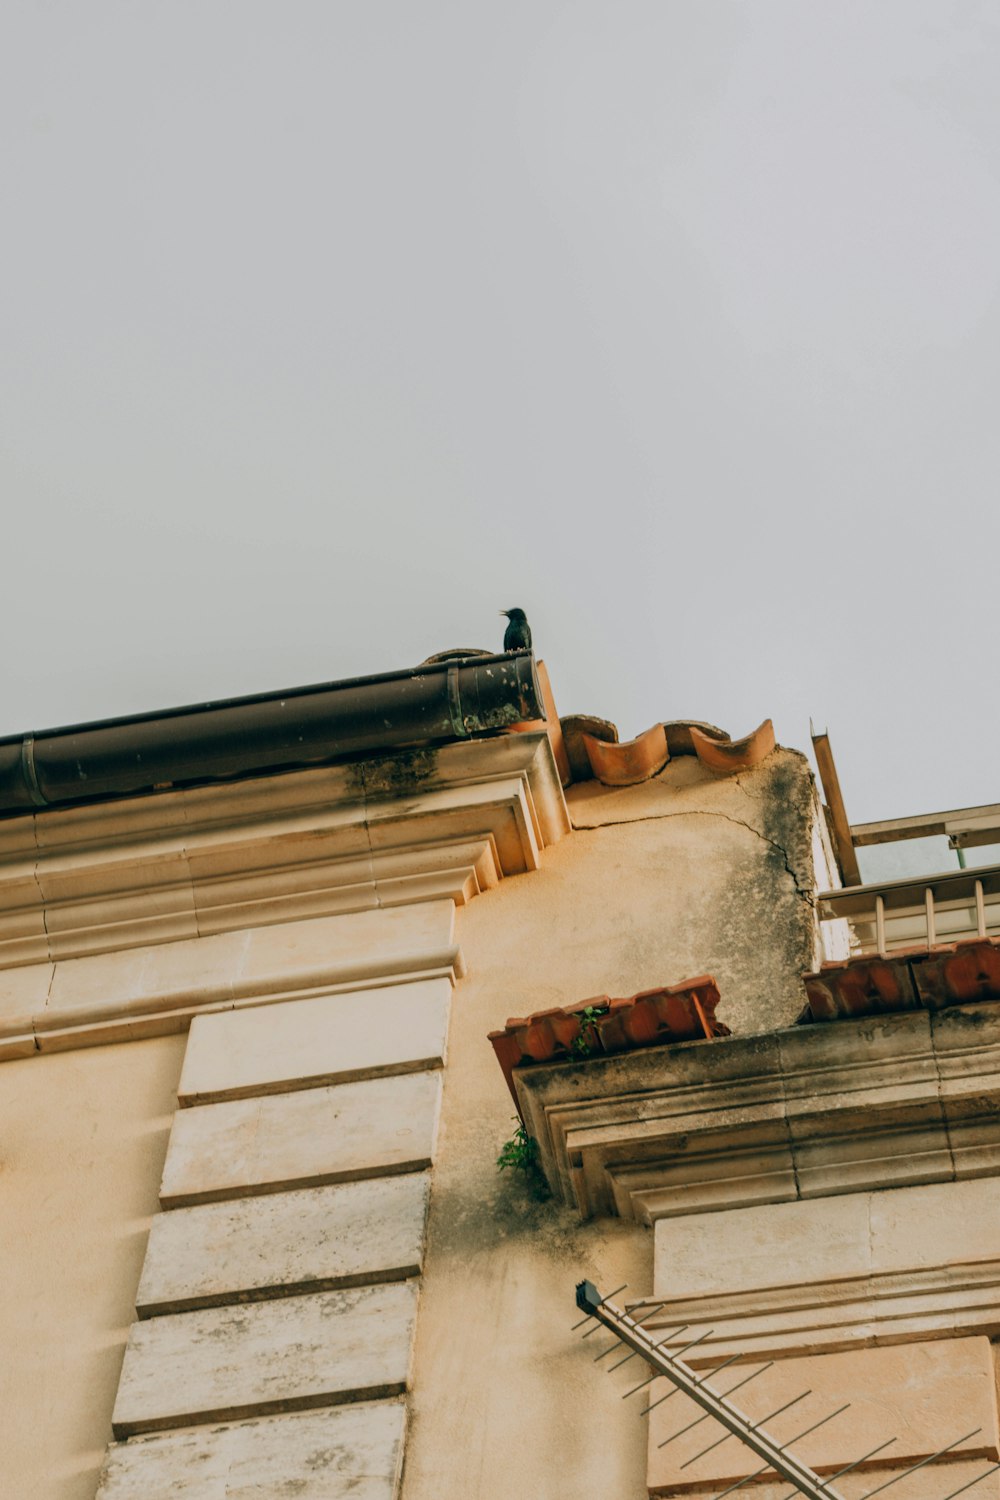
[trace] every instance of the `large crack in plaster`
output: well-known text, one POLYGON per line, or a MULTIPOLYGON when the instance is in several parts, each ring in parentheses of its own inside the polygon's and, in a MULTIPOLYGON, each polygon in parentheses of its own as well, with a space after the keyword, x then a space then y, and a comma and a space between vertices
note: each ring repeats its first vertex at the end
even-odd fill
POLYGON ((747 830, 774 849, 781 857, 784 869, 792 881, 796 894, 802 898, 813 911, 816 907, 816 899, 812 892, 801 884, 797 873, 790 862, 787 850, 777 841, 750 823, 722 812, 705 809, 686 809, 675 812, 650 814, 632 818, 610 819, 599 824, 578 825, 571 820, 572 832, 597 832, 604 828, 683 817, 700 816, 718 818, 747 830))

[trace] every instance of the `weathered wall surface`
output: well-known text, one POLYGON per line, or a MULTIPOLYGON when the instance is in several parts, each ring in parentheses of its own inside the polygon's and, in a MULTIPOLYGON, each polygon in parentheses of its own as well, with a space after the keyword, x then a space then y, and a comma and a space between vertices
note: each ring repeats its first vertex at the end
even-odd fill
MULTIPOLYGON (((292 1450, 309 1423, 285 1409, 363 1394, 388 1403, 361 1432, 332 1414, 317 1443, 343 1428, 357 1467, 373 1444, 390 1455, 376 1493, 391 1493, 403 1427, 395 1391, 409 1381, 407 1359, 383 1379, 322 1369, 314 1386, 281 1380, 227 1403, 228 1380, 207 1366, 192 1408, 183 1339, 177 1345, 177 1385, 187 1404, 169 1405, 161 1385, 164 1344, 140 1360, 155 1339, 220 1325, 249 1288, 262 1299, 242 1322, 263 1348, 304 1349, 309 1329, 284 1320, 341 1306, 341 1262, 302 1260, 302 1245, 270 1233, 278 1192, 324 1194, 359 1172, 309 1153, 346 1150, 354 1137, 336 1127, 335 1099, 374 1101, 362 1134, 367 1152, 381 1124, 413 1127, 412 1091, 440 1078, 442 1027, 405 1043, 401 1020, 372 1028, 376 992, 358 990, 359 1028, 342 1027, 336 989, 376 981, 449 983, 463 969, 452 936, 453 901, 491 890, 459 913, 468 973, 453 1003, 412 1388, 413 1433, 406 1455, 404 1500, 484 1500, 522 1490, 544 1500, 603 1495, 639 1500, 646 1488, 643 1423, 572 1339, 574 1283, 583 1276, 640 1297, 653 1289, 652 1237, 646 1229, 604 1218, 582 1225, 574 1211, 533 1200, 522 1182, 499 1177, 494 1162, 514 1111, 485 1035, 511 1015, 715 972, 723 992, 721 1018, 742 1033, 786 1025, 802 1004, 797 976, 814 962, 813 789, 803 758, 781 750, 755 771, 718 781, 688 757, 637 789, 574 788, 569 798, 576 833, 557 844, 566 819, 545 741, 523 736, 462 747, 451 785, 387 804, 381 832, 371 808, 340 831, 323 874, 337 889, 300 892, 296 882, 320 880, 300 849, 290 877, 270 844, 252 854, 254 893, 268 897, 271 926, 179 934, 145 949, 133 932, 131 952, 100 951, 110 934, 86 928, 88 948, 4 971, 46 980, 22 1027, 20 990, 9 1001, 10 1046, 58 1048, 107 1024, 122 1039, 134 1025, 184 1025, 207 1005, 239 1008, 195 1022, 208 1053, 192 1048, 165 1199, 174 1213, 231 1225, 235 1245, 258 1233, 267 1250, 267 1276, 223 1256, 218 1286, 210 1256, 183 1287, 151 1280, 135 1335, 133 1373, 120 1391, 119 1435, 151 1433, 111 1447, 106 1495, 166 1494, 182 1467, 196 1496, 204 1451, 220 1471, 260 1462, 240 1413, 251 1407, 292 1450), (278 1165, 264 1159, 265 1130, 238 1180, 208 1178, 207 1136, 188 1159, 182 1148, 198 1124, 250 1118, 298 1124, 273 1136, 292 1143, 278 1165), (361 840, 361 895, 342 841, 361 840), (312 1023, 334 1048, 329 1058, 305 1041, 312 1023), (296 1295, 269 1301, 290 1276, 296 1295), (351 1049, 372 1031, 361 1065, 351 1049), (181 1167, 201 1177, 176 1184, 181 1167), (187 1422, 201 1425, 193 1448, 187 1422)), ((93 1500, 180 1078, 183 1037, 12 1058, 0 1072, 1 1251, 9 1272, 0 1336, 12 1355, 0 1396, 11 1425, 3 1480, 21 1500, 93 1500)), ((362 1277, 395 1284, 420 1257, 385 1243, 362 1277)), ((360 1309, 403 1293, 362 1288, 351 1296, 360 1309)), ((424 1173, 434 1153, 428 1146, 403 1164, 424 1173)), ((281 832, 286 855, 298 848, 299 823, 281 832)), ((155 870, 168 879, 167 834, 155 870)), ((238 864, 251 855, 226 846, 225 861, 238 864)), ((88 883, 93 850, 79 856, 88 883)))
MULTIPOLYGON (((804 758, 781 750, 756 771, 717 781, 690 759, 673 761, 657 779, 634 788, 613 791, 593 784, 571 789, 568 799, 576 833, 546 853, 544 865, 528 879, 510 880, 459 914, 467 975, 455 994, 418 1330, 411 1427, 404 1477, 404 1500, 491 1500, 520 1492, 545 1500, 600 1496, 639 1500, 647 1494, 641 1397, 620 1400, 631 1366, 610 1379, 575 1347, 573 1284, 585 1276, 607 1292, 626 1282, 633 1298, 652 1291, 653 1247, 649 1230, 607 1219, 581 1224, 575 1210, 533 1201, 525 1186, 497 1173, 494 1158, 513 1129, 513 1107, 485 1034, 512 1016, 605 993, 620 995, 706 971, 716 973, 724 995, 719 1017, 743 1032, 787 1024, 804 1004, 799 978, 813 960, 813 790, 804 758)), ((609 1340, 594 1335, 595 1356, 609 1340)))
POLYGON ((0 1265, 3 1269, 3 1296, 0 1300, 0 1409, 3 1414, 2 1494, 24 1500, 92 1500, 110 1429, 110 1418, 150 1224, 157 1207, 157 1195, 186 1038, 170 1036, 133 1043, 7 1061, 0 1072, 0 1265))
MULTIPOLYGON (((567 798, 575 834, 571 842, 572 870, 559 897, 560 925, 570 924, 588 974, 603 977, 584 980, 584 989, 549 1003, 556 1004, 599 989, 616 995, 706 972, 717 977, 723 998, 718 1015, 736 1032, 763 1031, 791 1023, 804 1004, 800 978, 818 956, 815 913, 818 806, 807 762, 799 752, 779 749, 755 770, 717 779, 691 757, 676 758, 655 778, 637 787, 613 791, 590 782, 570 789, 567 798)), ((542 878, 559 881, 558 858, 548 857, 542 878)), ((522 1008, 538 1009, 547 1002, 526 989, 522 1008)))

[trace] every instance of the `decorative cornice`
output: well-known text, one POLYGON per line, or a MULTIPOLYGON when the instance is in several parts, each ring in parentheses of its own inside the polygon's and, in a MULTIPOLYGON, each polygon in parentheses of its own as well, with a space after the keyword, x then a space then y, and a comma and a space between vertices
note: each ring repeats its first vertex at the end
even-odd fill
POLYGON ((449 897, 460 904, 504 875, 537 868, 541 848, 568 832, 568 820, 547 737, 540 732, 409 751, 353 764, 17 817, 0 823, 0 969, 221 933, 248 927, 449 897))
POLYGON ((513 1074, 529 1131, 539 1142, 542 1165, 555 1191, 585 1217, 604 1213, 648 1223, 670 1216, 1000 1173, 1000 1007, 987 1003, 932 1013, 917 1013, 655 1048, 619 1056, 520 1068, 513 1074))

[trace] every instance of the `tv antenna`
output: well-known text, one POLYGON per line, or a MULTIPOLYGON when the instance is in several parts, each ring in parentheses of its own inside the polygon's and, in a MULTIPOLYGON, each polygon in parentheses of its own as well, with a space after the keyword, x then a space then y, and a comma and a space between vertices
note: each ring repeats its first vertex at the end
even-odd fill
MULTIPOLYGON (((755 1367, 754 1371, 720 1394, 706 1382, 738 1359, 735 1355, 701 1377, 680 1357, 711 1336, 711 1328, 692 1338, 689 1324, 672 1328, 656 1343, 632 1312, 645 1317, 666 1305, 668 1298, 635 1303, 629 1312, 609 1300, 626 1289, 623 1285, 603 1298, 591 1281, 582 1281, 576 1286, 576 1306, 586 1315, 572 1327, 579 1328, 593 1319, 595 1325, 581 1336, 586 1338, 603 1326, 615 1335, 614 1342, 595 1359, 598 1363, 622 1343, 633 1352, 608 1368, 610 1372, 638 1354, 654 1373, 627 1392, 624 1399, 651 1386, 660 1376, 668 1378, 674 1389, 642 1409, 643 1415, 681 1391, 703 1410, 704 1415, 678 1429, 659 1445, 664 1446, 711 1417, 765 1462, 761 1466, 717 1493, 711 1500, 721 1500, 772 1469, 793 1486, 780 1500, 792 1500, 800 1494, 808 1500, 846 1500, 833 1484, 897 1442, 894 1436, 824 1480, 793 1453, 791 1447, 849 1408, 850 1401, 834 1409, 782 1444, 768 1434, 764 1425, 812 1393, 807 1390, 756 1423, 727 1398, 773 1365, 774 1361, 755 1367), (684 1342, 675 1354, 667 1348, 683 1336, 684 1342)), ((940 1458, 981 1432, 980 1427, 920 1460, 865 1493, 860 1500, 882 1494, 900 1480, 940 1458)), ((940 1499, 954 1500, 1000 1468, 999 1462, 940 1499)), ((692 1463, 726 1439, 716 1439, 687 1462, 692 1463)))

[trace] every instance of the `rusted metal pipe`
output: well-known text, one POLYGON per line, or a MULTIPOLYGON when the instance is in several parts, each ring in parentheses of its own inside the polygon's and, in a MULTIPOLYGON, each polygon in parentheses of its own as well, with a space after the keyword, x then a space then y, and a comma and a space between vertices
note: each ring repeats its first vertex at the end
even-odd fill
POLYGON ((521 652, 440 662, 398 672, 178 708, 0 739, 0 815, 146 792, 163 787, 241 777, 309 766, 417 745, 443 743, 506 729, 525 720, 546 718, 532 654, 521 652))

